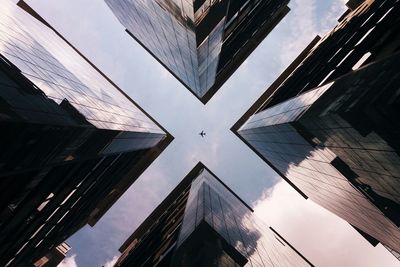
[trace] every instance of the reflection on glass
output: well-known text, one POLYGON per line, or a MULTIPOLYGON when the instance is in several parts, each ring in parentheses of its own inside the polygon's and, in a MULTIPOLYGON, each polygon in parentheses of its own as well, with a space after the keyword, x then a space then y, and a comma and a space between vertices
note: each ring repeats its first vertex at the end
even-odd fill
POLYGON ((128 188, 172 139, 104 75, 46 23, 42 22, 26 5, 24 10, 17 6, 15 1, 0 0, 0 123, 1 135, 0 172, 2 188, 7 188, 0 197, 0 266, 18 267, 31 265, 86 224, 94 225, 128 188))
MULTIPOLYGON (((222 262, 230 266, 311 266, 298 255, 295 251, 268 228, 260 219, 256 218, 250 209, 224 186, 210 173, 204 169, 198 177, 192 183, 178 240, 177 245, 179 252, 179 247, 187 247, 186 243, 190 242, 196 236, 195 232, 205 223, 213 229, 208 231, 216 231, 222 243, 227 242, 239 255, 237 255, 228 249, 226 244, 219 248, 214 248, 212 252, 219 251, 220 253, 214 257, 219 259, 220 265, 214 266, 224 266, 222 262)), ((206 232, 202 236, 203 241, 208 238, 206 232)), ((181 251, 176 254, 184 254, 186 251, 181 251)), ((213 240, 212 244, 219 243, 213 240)))
POLYGON ((277 18, 286 14, 285 7, 289 1, 236 1, 230 0, 216 1, 210 0, 202 1, 184 0, 180 1, 172 0, 142 0, 138 1, 124 0, 106 0, 107 4, 128 32, 200 99, 218 82, 221 82, 232 74, 244 59, 266 35, 259 32, 266 32, 266 24, 272 28, 279 22, 277 18))
POLYGON ((400 220, 400 149, 398 138, 400 127, 397 120, 400 106, 398 85, 400 81, 399 65, 400 55, 396 54, 392 57, 364 67, 353 73, 321 87, 307 92, 264 110, 254 115, 239 130, 239 134, 285 177, 289 179, 310 198, 395 250, 400 251, 400 232, 398 228, 400 220))
POLYGON ((47 97, 60 104, 65 98, 93 125, 98 128, 105 129, 128 131, 163 133, 161 129, 156 125, 130 101, 91 66, 79 55, 50 29, 31 17, 10 1, 1 0, 0 21, 0 52, 21 70, 23 74, 33 82, 45 93, 47 97))

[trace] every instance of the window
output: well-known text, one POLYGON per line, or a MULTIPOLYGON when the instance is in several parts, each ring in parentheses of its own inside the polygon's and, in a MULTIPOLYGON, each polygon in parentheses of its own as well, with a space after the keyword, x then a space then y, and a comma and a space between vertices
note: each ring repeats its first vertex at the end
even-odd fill
POLYGON ((374 27, 372 28, 365 34, 364 35, 357 43, 356 46, 360 44, 371 32, 376 28, 374 27))
POLYGON ((39 212, 43 210, 44 208, 54 196, 54 194, 52 193, 50 193, 45 200, 45 201, 40 204, 37 209, 39 212))
POLYGON ((391 11, 394 7, 391 8, 379 19, 377 23, 381 22, 391 11))
POLYGON ((337 66, 339 66, 352 54, 354 50, 351 50, 338 64, 337 66))
POLYGON ((37 230, 30 238, 31 239, 33 239, 37 234, 45 225, 46 224, 42 224, 37 230))
POLYGON ((352 70, 356 70, 362 66, 368 59, 371 55, 371 54, 369 51, 368 53, 364 54, 361 58, 352 68, 352 70))
POLYGON ((330 71, 326 77, 319 83, 318 87, 322 85, 323 83, 324 85, 324 83, 331 75, 335 70, 335 69, 331 71, 330 71))
POLYGON ((74 189, 64 200, 61 204, 62 205, 64 205, 67 200, 75 193, 76 189, 74 189))

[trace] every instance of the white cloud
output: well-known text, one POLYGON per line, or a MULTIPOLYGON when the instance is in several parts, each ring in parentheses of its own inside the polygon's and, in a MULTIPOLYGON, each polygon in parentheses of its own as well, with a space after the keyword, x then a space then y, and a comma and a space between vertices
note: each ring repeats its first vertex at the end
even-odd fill
POLYGON ((289 23, 289 29, 282 41, 282 44, 285 44, 280 55, 281 66, 284 67, 291 63, 296 56, 305 48, 316 35, 323 35, 333 28, 337 23, 337 19, 344 13, 347 8, 344 3, 344 0, 332 0, 328 9, 321 14, 317 14, 317 0, 311 0, 305 1, 303 0, 295 0, 290 3, 291 10, 290 14, 292 18, 289 23), (319 16, 321 16, 325 19, 320 20, 319 16))
POLYGON ((347 10, 345 3, 348 0, 342 1, 344 0, 335 0, 337 1, 332 1, 331 5, 329 9, 324 15, 325 20, 321 20, 319 32, 323 34, 324 34, 334 28, 337 23, 337 19, 347 10))
POLYGON ((255 214, 274 228, 279 232, 315 265, 320 266, 332 267, 339 266, 367 267, 390 266, 399 266, 398 261, 381 245, 374 247, 371 245, 346 222, 310 200, 305 200, 293 189, 286 182, 282 181, 274 186, 272 190, 265 191, 264 196, 258 201, 254 203, 255 214))
POLYGON ((114 256, 111 260, 107 261, 104 265, 104 267, 113 267, 117 261, 119 257, 120 256, 115 255, 117 256, 114 256))
POLYGON ((76 257, 76 255, 71 255, 73 256, 67 257, 56 267, 78 267, 78 266, 75 259, 76 257))
MULTIPOLYGON (((102 1, 100 5, 88 0, 48 1, 42 4, 37 3, 34 7, 42 6, 38 11, 42 15, 105 72, 140 105, 177 138, 143 174, 120 200, 94 228, 85 227, 75 239, 82 249, 78 249, 83 266, 98 266, 114 255, 118 247, 187 173, 197 161, 201 160, 240 195, 246 199, 256 199, 264 188, 272 182, 268 179, 274 175, 267 165, 229 131, 229 127, 239 118, 264 90, 268 78, 275 79, 275 75, 269 75, 277 68, 281 69, 292 61, 297 54, 311 41, 321 27, 315 13, 317 0, 292 0, 290 5, 292 10, 279 26, 282 34, 271 33, 264 43, 270 45, 276 43, 284 51, 271 49, 266 45, 261 45, 226 84, 205 107, 196 99, 166 70, 129 36, 122 30, 120 25, 102 1), (85 18, 85 27, 82 27, 82 21, 71 19, 71 14, 85 18), (206 130, 208 134, 206 139, 200 139, 198 132, 202 129, 206 130), (268 56, 272 54, 282 56, 278 58, 268 56), (84 264, 85 260, 93 265, 84 264)), ((287 194, 279 189, 284 182, 269 192, 265 192, 263 197, 256 207, 263 217, 273 219, 285 236, 297 244, 299 248, 314 259, 319 250, 323 250, 322 257, 329 252, 333 258, 343 252, 342 248, 330 251, 332 247, 328 239, 317 239, 322 230, 318 227, 314 235, 303 235, 299 233, 311 218, 314 218, 310 226, 333 216, 309 201, 304 201, 291 191, 287 194), (306 236, 313 243, 308 248, 300 247, 306 236), (328 240, 322 247, 318 240, 328 240)), ((335 234, 336 228, 325 222, 327 233, 336 240, 335 234)), ((63 267, 76 266, 75 255, 66 259, 70 265, 59 265, 63 267)), ((104 265, 111 266, 115 257, 104 265)), ((340 266, 356 266, 354 265, 336 265, 340 266)))
POLYGON ((317 35, 318 31, 317 26, 315 22, 316 20, 315 16, 316 4, 316 0, 310 0, 306 1, 302 0, 296 0, 290 3, 291 10, 291 14, 292 18, 289 23, 289 32, 287 32, 281 43, 285 45, 282 49, 280 56, 281 65, 286 66, 292 62, 293 60, 316 35, 317 35))

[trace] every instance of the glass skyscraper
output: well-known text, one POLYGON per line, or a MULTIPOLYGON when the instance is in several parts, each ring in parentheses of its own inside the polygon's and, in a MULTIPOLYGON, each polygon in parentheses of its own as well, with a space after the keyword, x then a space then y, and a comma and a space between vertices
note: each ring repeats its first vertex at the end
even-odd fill
POLYGON ((395 251, 388 247, 385 248, 389 250, 388 251, 392 253, 394 257, 398 259, 400 262, 400 253, 395 251))
POLYGON ((275 0, 251 0, 247 1, 239 0, 224 0, 220 1, 208 0, 105 0, 108 5, 129 34, 136 40, 196 96, 204 103, 208 101, 258 45, 289 11, 288 0, 279 1, 275 0))
POLYGON ((115 266, 207 266, 230 266, 234 267, 243 266, 285 266, 289 267, 302 266, 313 266, 310 262, 289 244, 282 236, 255 217, 251 208, 203 165, 199 163, 194 168, 141 225, 123 245, 120 250, 122 254, 115 266))
POLYGON ((87 223, 93 225, 137 178, 170 142, 173 138, 156 123, 99 70, 26 4, 22 1, 16 4, 8 0, 0 0, 0 127, 1 131, 0 146, 0 185, 2 192, 0 199, 0 266, 28 266, 42 257, 87 223))
POLYGON ((395 251, 400 252, 400 152, 398 115, 400 110, 400 25, 400 2, 392 0, 384 1, 367 1, 358 5, 354 10, 346 12, 336 27, 314 45, 309 46, 296 61, 246 114, 233 128, 241 139, 247 144, 286 180, 294 186, 303 196, 308 197, 347 221, 358 230, 381 242, 395 251))
POLYGON ((34 267, 56 267, 65 259, 66 255, 71 248, 68 244, 64 242, 58 246, 53 248, 50 252, 40 259, 34 263, 34 267))

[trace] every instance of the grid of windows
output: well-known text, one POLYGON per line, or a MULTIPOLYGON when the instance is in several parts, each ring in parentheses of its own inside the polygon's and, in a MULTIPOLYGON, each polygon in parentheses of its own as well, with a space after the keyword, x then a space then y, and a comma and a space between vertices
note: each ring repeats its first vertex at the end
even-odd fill
MULTIPOLYGON (((166 207, 159 207, 153 212, 159 212, 161 213, 154 222, 145 229, 143 234, 134 239, 130 244, 125 247, 120 258, 119 258, 115 266, 142 266, 146 264, 154 266, 158 264, 161 266, 165 265, 166 261, 170 260, 179 234, 179 230, 181 225, 190 187, 190 183, 186 188, 182 188, 181 192, 175 197, 173 202, 166 207)), ((146 219, 145 223, 150 219, 146 219)))
POLYGON ((381 1, 365 1, 355 10, 342 19, 337 26, 325 35, 309 52, 307 56, 279 87, 271 98, 265 102, 262 109, 266 109, 290 98, 309 90, 330 82, 347 73, 369 63, 385 57, 389 55, 399 48, 398 25, 400 14, 399 1, 395 0, 383 0, 381 1))
MULTIPOLYGON (((267 266, 311 266, 284 241, 252 214, 251 210, 247 207, 235 196, 224 187, 211 173, 204 169, 192 183, 177 244, 178 248, 188 239, 190 239, 192 234, 201 223, 205 222, 213 228, 217 233, 243 256, 248 260, 245 266, 258 266, 262 267, 267 266)), ((232 264, 226 266, 238 266, 232 264)))
POLYGON ((259 267, 270 266, 313 266, 310 262, 299 253, 273 229, 265 225, 260 219, 256 218, 249 207, 200 162, 190 172, 124 243, 120 249, 122 253, 115 266, 212 266, 224 266, 228 267, 249 266, 259 267), (225 246, 221 250, 220 243, 228 244, 229 248, 225 246))
POLYGON ((2 132, 0 162, 0 187, 6 188, 0 198, 0 266, 28 266, 42 257, 86 224, 94 224, 134 181, 171 140, 163 130, 74 48, 49 26, 34 17, 8 0, 0 0, 0 123, 2 132))
POLYGON ((399 92, 398 85, 400 81, 399 65, 400 53, 364 67, 331 83, 307 92, 264 110, 252 116, 247 123, 239 129, 239 134, 266 159, 308 196, 315 201, 395 250, 400 251, 400 232, 398 228, 400 221, 400 162, 398 136, 400 131, 396 115, 399 109, 399 92))
POLYGON ((270 23, 277 24, 276 14, 281 13, 289 1, 276 1, 272 0, 264 1, 233 1, 229 0, 219 1, 210 0, 198 2, 191 0, 105 0, 113 12, 131 35, 198 97, 203 98, 217 82, 219 73, 225 68, 229 69, 230 74, 224 74, 226 80, 245 59, 234 59, 243 50, 247 52, 237 58, 240 58, 251 52, 246 51, 251 45, 255 47, 254 43, 261 42, 256 38, 258 30, 270 23))
MULTIPOLYGON (((200 84, 197 67, 198 63, 196 38, 195 34, 193 4, 191 0, 177 1, 164 1, 160 0, 154 1, 143 0, 139 1, 112 0, 106 2, 124 26, 148 49, 180 79, 197 94, 203 95, 200 84)), ((207 67, 206 60, 203 68, 207 67)), ((217 45, 219 40, 216 40, 217 45)))
MULTIPOLYGON (((46 96, 60 104, 65 98, 93 125, 98 128, 115 130, 158 133, 163 134, 162 130, 144 114, 130 101, 95 70, 51 30, 32 18, 10 1, 1 0, 0 41, 0 53, 18 67, 24 75, 40 88, 46 96)), ((41 109, 36 112, 43 112, 41 109)))

